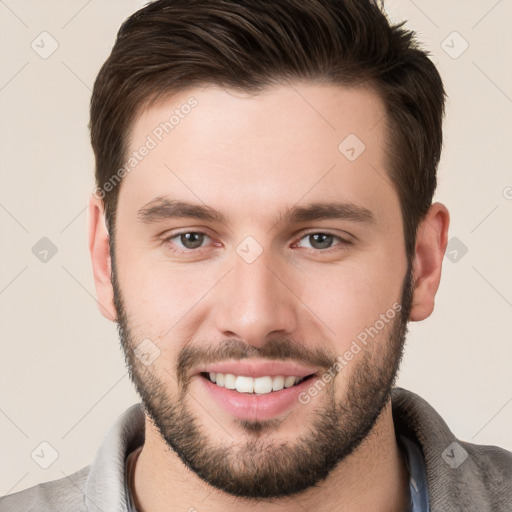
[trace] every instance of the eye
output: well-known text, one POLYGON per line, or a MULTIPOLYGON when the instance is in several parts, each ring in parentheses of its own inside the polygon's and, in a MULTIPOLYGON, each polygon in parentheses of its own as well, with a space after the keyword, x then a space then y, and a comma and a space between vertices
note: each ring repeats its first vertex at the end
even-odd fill
MULTIPOLYGON (((165 238, 164 241, 172 245, 172 251, 178 253, 190 253, 197 252, 205 247, 204 243, 212 240, 206 233, 197 231, 182 231, 184 232, 175 233, 170 236, 165 238)), ((309 247, 302 245, 305 241, 310 244, 309 249, 322 252, 330 252, 338 249, 342 249, 353 243, 337 235, 324 232, 312 232, 299 239, 295 246, 307 248, 309 247), (335 240, 340 242, 335 244, 335 240)))
POLYGON ((185 252, 200 248, 205 240, 206 239, 211 239, 205 233, 201 232, 196 232, 193 231, 189 232, 185 232, 177 233, 165 239, 166 242, 170 242, 180 248, 186 249, 183 251, 178 250, 177 252, 185 252))
POLYGON ((340 237, 329 233, 319 232, 311 233, 306 235, 299 240, 298 245, 304 247, 300 244, 302 240, 307 240, 308 243, 310 243, 310 248, 327 252, 326 249, 330 249, 333 245, 333 241, 336 239, 340 241, 340 243, 335 245, 341 245, 343 246, 352 243, 340 237))

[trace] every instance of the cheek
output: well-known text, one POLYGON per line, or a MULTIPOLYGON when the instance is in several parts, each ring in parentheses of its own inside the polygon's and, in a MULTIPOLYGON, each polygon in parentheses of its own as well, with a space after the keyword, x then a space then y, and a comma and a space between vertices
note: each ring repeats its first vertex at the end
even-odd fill
MULTIPOLYGON (((169 354, 176 355, 182 345, 192 338, 200 322, 200 315, 204 316, 205 294, 214 287, 219 278, 213 269, 191 265, 171 265, 167 262, 158 264, 145 262, 143 257, 138 258, 132 255, 130 259, 126 258, 119 270, 121 286, 127 316, 131 327, 138 337, 143 336, 155 341, 164 355, 169 354)), ((170 362, 175 359, 167 358, 170 362)))
POLYGON ((301 286, 297 294, 306 305, 320 320, 323 325, 322 329, 333 342, 337 354, 345 351, 356 337, 367 328, 372 326, 395 304, 400 301, 401 294, 402 274, 397 270, 378 265, 373 260, 372 264, 347 264, 309 271, 300 278, 301 286))

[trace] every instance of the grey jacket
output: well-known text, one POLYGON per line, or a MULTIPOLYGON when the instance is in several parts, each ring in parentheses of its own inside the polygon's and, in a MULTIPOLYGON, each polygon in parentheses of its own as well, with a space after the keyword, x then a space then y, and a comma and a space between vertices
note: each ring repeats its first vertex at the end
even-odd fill
MULTIPOLYGON (((458 440, 433 408, 418 395, 400 388, 395 388, 392 393, 393 414, 396 432, 417 440, 425 457, 431 512, 512 512, 512 453, 498 447, 475 445, 458 440)), ((65 478, 37 485, 26 490, 0 498, 0 512, 127 512, 125 485, 125 461, 127 454, 144 442, 144 416, 141 406, 137 404, 128 409, 119 419, 110 431, 91 465, 65 478)))

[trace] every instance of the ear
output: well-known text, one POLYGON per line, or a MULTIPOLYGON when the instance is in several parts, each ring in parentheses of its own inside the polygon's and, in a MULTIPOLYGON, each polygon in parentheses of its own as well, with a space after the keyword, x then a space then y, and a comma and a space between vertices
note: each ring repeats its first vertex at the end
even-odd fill
POLYGON ((88 207, 88 242, 92 263, 98 306, 104 317, 112 321, 117 321, 117 315, 113 299, 114 295, 111 280, 111 269, 110 246, 109 235, 106 227, 103 201, 92 194, 88 207))
POLYGON ((434 309, 435 296, 440 282, 443 259, 447 244, 449 221, 449 213, 446 207, 440 203, 434 203, 430 208, 425 219, 418 226, 416 238, 415 253, 413 264, 413 276, 414 282, 412 307, 409 318, 412 321, 420 321, 429 317, 434 309))

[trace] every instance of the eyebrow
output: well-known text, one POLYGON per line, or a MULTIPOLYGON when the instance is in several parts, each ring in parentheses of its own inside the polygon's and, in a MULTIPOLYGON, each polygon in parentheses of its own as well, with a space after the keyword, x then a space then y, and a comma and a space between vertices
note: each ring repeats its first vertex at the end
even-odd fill
MULTIPOLYGON (((281 222, 286 222, 290 224, 319 220, 345 220, 358 223, 375 223, 375 216, 369 209, 350 202, 316 202, 301 206, 295 206, 280 213, 275 220, 274 225, 281 222)), ((163 196, 159 196, 148 203, 138 210, 137 216, 145 225, 173 218, 186 218, 227 224, 227 217, 220 212, 206 205, 171 199, 163 196)))

